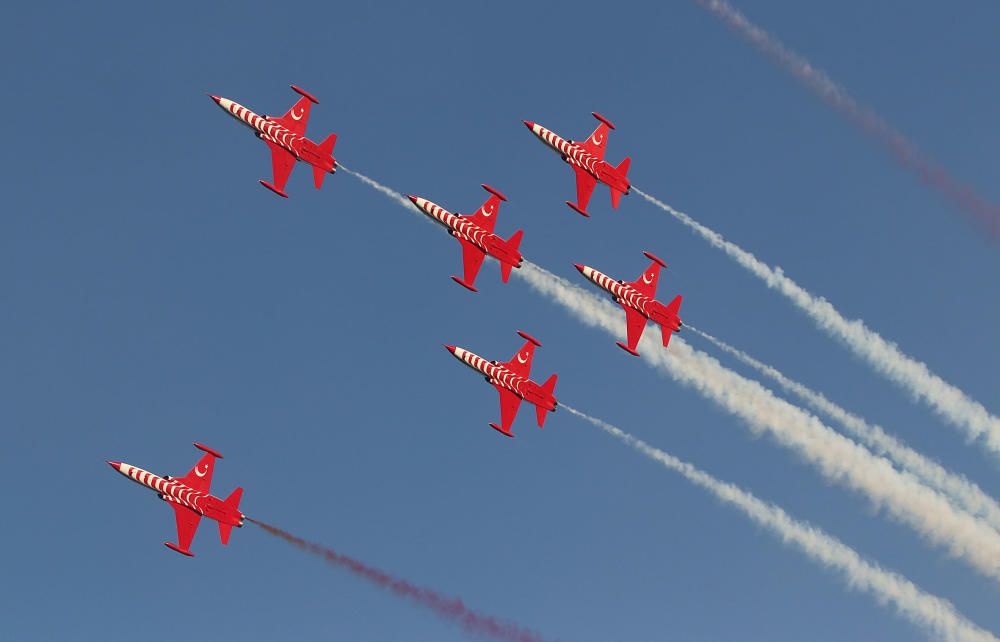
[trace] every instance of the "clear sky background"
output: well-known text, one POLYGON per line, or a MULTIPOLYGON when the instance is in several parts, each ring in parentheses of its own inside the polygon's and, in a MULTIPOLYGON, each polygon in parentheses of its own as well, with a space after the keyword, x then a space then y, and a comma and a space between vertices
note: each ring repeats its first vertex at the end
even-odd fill
MULTIPOLYGON (((248 525, 223 549, 214 524, 203 522, 188 560, 161 546, 176 536, 169 508, 104 464, 114 458, 164 474, 184 474, 196 459, 195 440, 222 451, 212 490, 222 496, 242 484, 244 512, 562 640, 912 640, 914 628, 698 490, 563 411, 538 430, 526 405, 509 441, 486 427, 500 415, 495 391, 441 349, 452 342, 491 358, 509 359, 522 328, 542 340, 532 375, 560 374, 557 397, 784 507, 944 598, 980 625, 1000 633, 1000 589, 841 487, 830 487, 811 468, 690 390, 680 388, 515 280, 502 286, 496 262, 485 263, 473 295, 448 279, 462 268, 458 243, 342 172, 316 192, 307 166, 296 167, 282 200, 256 184, 271 175, 267 148, 210 102, 205 91, 232 98, 263 114, 281 115, 295 100, 291 82, 318 96, 307 132, 316 141, 336 131, 336 159, 395 188, 467 213, 484 201, 483 181, 507 194, 496 230, 504 237, 523 227, 525 257, 582 284, 574 261, 632 280, 647 264, 642 249, 668 260, 659 296, 685 295, 682 317, 823 392, 996 493, 999 469, 980 450, 847 353, 783 300, 664 214, 632 195, 616 212, 600 187, 584 220, 562 204, 574 194, 572 173, 519 123, 527 117, 573 139, 591 132, 597 110, 615 122, 607 160, 631 156, 633 184, 710 225, 889 338, 995 412, 1000 410, 1000 252, 947 203, 692 1, 660 3, 72 3, 22 3, 6 12, 0 31, 5 124, 0 252, 0 475, 4 507, 0 629, 5 639, 463 640, 467 635, 452 624, 327 566, 248 525)), ((988 2, 812 2, 745 5, 750 17, 829 72, 960 177, 997 202, 1000 5, 988 2)))

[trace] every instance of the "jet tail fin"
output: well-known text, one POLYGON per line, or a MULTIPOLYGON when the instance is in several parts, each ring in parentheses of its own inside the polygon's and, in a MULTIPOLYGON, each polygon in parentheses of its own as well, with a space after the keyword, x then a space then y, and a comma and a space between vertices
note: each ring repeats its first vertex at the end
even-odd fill
MULTIPOLYGON (((338 135, 332 132, 318 147, 320 154, 332 156, 332 152, 338 135)), ((313 165, 314 182, 316 189, 320 189, 326 174, 326 172, 321 169, 313 165)))
MULTIPOLYGON (((541 387, 542 392, 547 396, 553 396, 558 376, 557 374, 552 374, 549 378, 541 387)), ((536 417, 539 428, 542 428, 548 413, 548 410, 542 406, 536 405, 536 417)))
MULTIPOLYGON (((239 506, 243 491, 242 487, 237 487, 224 501, 225 505, 237 511, 239 506)), ((225 546, 228 542, 233 526, 232 524, 218 522, 221 543, 225 546)))
POLYGON ((319 146, 319 151, 324 154, 328 155, 332 155, 333 150, 337 139, 337 133, 331 133, 319 146))
MULTIPOLYGON (((682 300, 682 295, 677 295, 666 307, 666 312, 670 315, 677 317, 682 300)), ((662 342, 664 347, 668 347, 671 336, 673 331, 667 325, 661 325, 662 337, 662 342)))
MULTIPOLYGON (((627 175, 631 161, 630 157, 626 157, 616 168, 624 179, 627 175)), ((618 208, 621 197, 624 193, 612 188, 611 191, 612 208, 618 208)))
MULTIPOLYGON (((517 230, 506 242, 508 249, 512 254, 519 254, 519 246, 523 236, 523 230, 517 230)), ((513 266, 509 263, 501 261, 501 278, 503 283, 507 283, 513 266)))
POLYGON ((678 315, 680 306, 682 302, 683 296, 678 294, 666 307, 667 314, 678 315))

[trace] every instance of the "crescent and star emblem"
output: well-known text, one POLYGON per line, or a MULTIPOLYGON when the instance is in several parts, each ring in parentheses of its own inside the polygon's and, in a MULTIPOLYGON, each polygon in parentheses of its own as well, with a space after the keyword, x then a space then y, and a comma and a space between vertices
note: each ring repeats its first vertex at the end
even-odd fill
POLYGON ((493 207, 491 206, 488 208, 484 207, 482 211, 483 211, 483 215, 484 217, 488 217, 492 215, 493 213, 493 207))
POLYGON ((604 138, 603 134, 599 139, 597 134, 595 133, 592 137, 592 141, 595 145, 600 146, 603 142, 604 138))
POLYGON ((644 283, 648 285, 652 283, 653 281, 653 277, 652 273, 648 273, 650 274, 644 274, 642 279, 644 283))
POLYGON ((522 364, 526 364, 528 360, 528 358, 527 353, 523 355, 519 353, 517 357, 518 361, 522 364))
POLYGON ((204 471, 200 470, 197 467, 195 470, 195 474, 199 477, 203 477, 207 474, 208 470, 208 466, 207 463, 204 467, 204 471))
POLYGON ((294 110, 291 112, 291 116, 294 120, 299 121, 303 116, 303 110, 300 108, 298 111, 298 115, 294 110))

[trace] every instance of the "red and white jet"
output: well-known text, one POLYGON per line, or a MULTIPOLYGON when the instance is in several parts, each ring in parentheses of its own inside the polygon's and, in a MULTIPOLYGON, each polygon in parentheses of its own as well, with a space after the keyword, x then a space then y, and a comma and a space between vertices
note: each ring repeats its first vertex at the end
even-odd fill
POLYGON ((575 264, 576 269, 597 285, 611 294, 613 300, 622 306, 626 314, 628 346, 618 341, 617 345, 634 356, 639 356, 635 349, 642 335, 648 319, 661 326, 663 346, 667 347, 673 332, 680 330, 683 325, 678 315, 683 296, 677 295, 667 306, 655 300, 655 296, 660 268, 668 266, 662 260, 648 252, 644 252, 645 256, 653 261, 650 267, 633 282, 616 280, 591 267, 575 264))
POLYGON ((557 402, 553 394, 558 375, 554 374, 541 386, 529 379, 534 349, 541 346, 540 342, 520 330, 518 334, 526 340, 524 346, 507 362, 489 361, 467 350, 455 346, 445 345, 446 349, 469 367, 484 375, 487 382, 494 386, 499 392, 501 411, 501 425, 490 423, 490 427, 509 437, 514 436, 510 428, 517 414, 521 401, 526 400, 536 406, 536 415, 539 428, 543 426, 547 413, 556 411, 557 402))
POLYGON ((518 249, 523 235, 523 230, 516 231, 509 239, 505 240, 493 233, 501 200, 506 201, 505 196, 488 185, 482 184, 483 188, 491 194, 487 200, 475 213, 465 216, 454 214, 423 198, 410 195, 409 199, 422 211, 434 220, 444 225, 452 236, 459 240, 463 254, 464 278, 460 279, 456 276, 450 277, 457 283, 476 293, 474 282, 487 254, 493 256, 500 262, 501 278, 504 283, 508 281, 512 268, 519 268, 524 260, 518 249))
POLYGON ((215 460, 223 457, 218 452, 196 442, 194 446, 206 453, 194 467, 182 478, 161 477, 139 468, 121 462, 107 461, 109 465, 126 477, 157 492, 160 498, 167 502, 175 512, 178 543, 164 542, 168 548, 188 556, 194 556, 189 548, 202 516, 217 520, 222 544, 227 544, 232 528, 244 526, 245 517, 238 509, 243 490, 239 486, 224 500, 209 494, 215 460))
POLYGON ((630 192, 630 181, 626 178, 631 159, 627 157, 616 167, 603 160, 609 129, 614 129, 614 125, 596 112, 591 113, 601 123, 584 142, 575 142, 564 139, 539 124, 528 121, 522 121, 535 135, 559 154, 576 172, 577 203, 566 201, 567 205, 584 216, 589 217, 586 209, 598 180, 610 186, 613 209, 618 207, 621 196, 630 192))
POLYGON ((309 163, 313 168, 315 187, 319 189, 327 172, 333 174, 336 170, 336 162, 332 154, 337 135, 332 133, 318 145, 304 136, 308 121, 311 104, 318 104, 318 100, 307 92, 292 84, 291 88, 302 96, 282 117, 261 116, 234 101, 214 95, 209 95, 219 106, 237 120, 251 128, 256 136, 266 142, 271 151, 272 158, 273 184, 260 179, 261 184, 286 199, 288 195, 283 191, 289 175, 297 160, 309 163))

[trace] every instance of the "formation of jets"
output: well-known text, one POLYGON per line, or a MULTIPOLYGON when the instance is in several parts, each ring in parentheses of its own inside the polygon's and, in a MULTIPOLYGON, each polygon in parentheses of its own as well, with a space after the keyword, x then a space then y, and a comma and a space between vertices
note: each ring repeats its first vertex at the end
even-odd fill
MULTIPOLYGON (((113 468, 130 479, 155 491, 175 512, 178 543, 164 542, 168 548, 191 557, 190 545, 203 515, 218 522, 221 541, 226 545, 233 527, 241 527, 247 518, 238 510, 243 488, 237 488, 224 500, 209 494, 215 461, 223 455, 196 442, 195 446, 206 453, 183 478, 162 477, 122 462, 108 461, 113 468)), ((332 134, 318 144, 305 137, 311 106, 319 102, 312 94, 294 85, 290 87, 302 97, 281 117, 262 116, 229 99, 211 95, 218 106, 254 132, 271 150, 272 181, 259 180, 264 187, 287 199, 284 187, 297 160, 312 165, 315 186, 319 190, 326 175, 335 173, 337 165, 332 153, 337 136, 332 134)), ((451 276, 453 281, 476 293, 475 280, 487 255, 499 261, 501 280, 506 284, 513 269, 521 267, 524 261, 519 248, 524 232, 518 229, 507 240, 494 233, 500 205, 507 197, 488 185, 481 185, 490 195, 472 215, 455 214, 424 198, 412 195, 408 197, 419 210, 444 227, 462 246, 463 277, 451 276)), ((501 422, 488 425, 508 437, 513 437, 512 426, 523 400, 535 406, 538 427, 542 428, 548 413, 556 410, 558 403, 554 395, 557 375, 553 374, 541 385, 530 379, 531 365, 538 340, 521 331, 517 332, 526 342, 508 362, 489 361, 466 349, 450 345, 445 346, 454 357, 483 376, 499 393, 501 422)), ((524 125, 575 170, 577 200, 565 203, 584 217, 598 181, 610 187, 612 208, 618 208, 622 196, 630 192, 628 156, 615 167, 604 160, 608 136, 614 125, 598 113, 591 112, 600 124, 582 143, 564 139, 537 123, 523 120, 524 125)), ((679 331, 683 325, 678 313, 683 298, 679 295, 666 305, 655 299, 660 270, 667 264, 649 252, 643 254, 653 262, 634 282, 618 281, 587 265, 574 265, 581 274, 609 294, 626 311, 626 343, 616 342, 624 350, 638 357, 636 349, 648 320, 661 326, 663 347, 667 347, 673 332, 679 331)))

